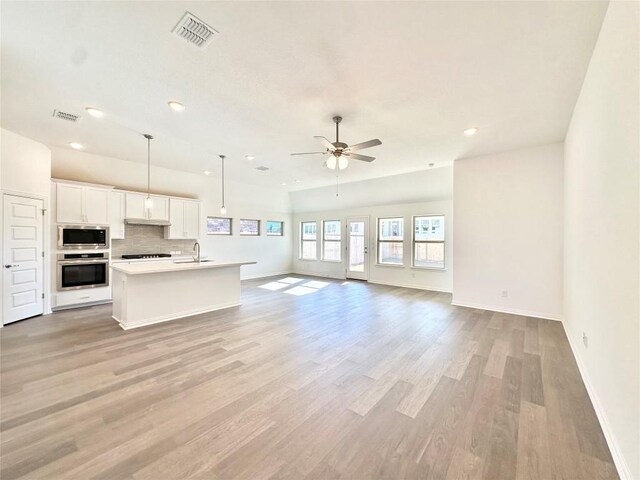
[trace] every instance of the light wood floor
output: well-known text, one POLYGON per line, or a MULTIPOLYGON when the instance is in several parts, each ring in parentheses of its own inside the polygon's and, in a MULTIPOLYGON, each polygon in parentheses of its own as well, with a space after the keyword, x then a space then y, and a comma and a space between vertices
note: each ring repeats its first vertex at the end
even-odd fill
POLYGON ((25 321, 2 328, 1 480, 21 478, 130 480, 207 479, 511 479, 574 479, 619 478, 560 323, 450 306, 450 295, 407 289, 328 280, 329 285, 303 297, 259 288, 267 280, 244 282, 241 307, 124 332, 110 317, 110 305, 71 311, 25 321))

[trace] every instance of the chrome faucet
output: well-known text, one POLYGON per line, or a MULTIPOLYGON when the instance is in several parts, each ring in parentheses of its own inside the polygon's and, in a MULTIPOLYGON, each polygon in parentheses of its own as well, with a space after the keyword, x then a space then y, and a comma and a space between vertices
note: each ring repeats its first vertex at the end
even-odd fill
POLYGON ((193 247, 193 251, 197 254, 193 256, 193 260, 196 262, 200 262, 201 260, 200 245, 198 241, 196 241, 193 247))

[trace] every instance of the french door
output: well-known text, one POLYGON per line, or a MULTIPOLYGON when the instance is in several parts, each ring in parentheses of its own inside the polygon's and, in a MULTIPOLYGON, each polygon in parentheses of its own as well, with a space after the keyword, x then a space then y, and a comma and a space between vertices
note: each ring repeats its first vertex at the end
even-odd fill
POLYGON ((346 277, 351 279, 368 280, 369 276, 369 217, 353 217, 347 219, 347 268, 346 277))
POLYGON ((3 214, 4 230, 2 259, 3 281, 3 324, 38 315, 43 314, 43 273, 44 269, 43 254, 43 200, 4 194, 3 199, 3 214))

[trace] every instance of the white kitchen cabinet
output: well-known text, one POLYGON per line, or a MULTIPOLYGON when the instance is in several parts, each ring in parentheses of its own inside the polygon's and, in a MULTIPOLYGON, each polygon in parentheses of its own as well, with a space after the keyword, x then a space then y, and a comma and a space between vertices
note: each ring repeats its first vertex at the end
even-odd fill
POLYGON ((155 220, 169 220, 169 198, 151 195, 153 202, 149 217, 150 219, 155 220))
POLYGON ((198 201, 185 200, 184 211, 184 222, 185 238, 190 239, 198 239, 200 236, 200 202, 198 201))
POLYGON ((88 186, 78 184, 56 183, 56 219, 57 223, 79 224, 92 224, 105 225, 109 223, 109 197, 110 189, 88 186))
POLYGON ((171 225, 165 228, 165 238, 170 239, 198 239, 200 235, 200 202, 195 200, 182 199, 176 198, 170 198, 169 205, 170 221, 171 225))
POLYGON ((109 222, 109 200, 110 190, 90 187, 85 187, 84 192, 84 200, 83 205, 86 223, 92 224, 107 225, 109 222))
POLYGON ((125 239, 125 225, 124 221, 125 217, 125 193, 118 191, 112 191, 110 201, 110 223, 109 221, 110 229, 111 239, 125 239))
POLYGON ((148 195, 141 193, 126 192, 125 204, 126 218, 148 219, 155 220, 169 220, 169 198, 155 195, 150 195, 153 202, 151 210, 148 213, 145 207, 145 200, 148 195))
POLYGON ((56 194, 57 198, 56 205, 56 215, 57 223, 79 224, 84 223, 83 202, 83 188, 81 185, 57 183, 56 188, 56 194))

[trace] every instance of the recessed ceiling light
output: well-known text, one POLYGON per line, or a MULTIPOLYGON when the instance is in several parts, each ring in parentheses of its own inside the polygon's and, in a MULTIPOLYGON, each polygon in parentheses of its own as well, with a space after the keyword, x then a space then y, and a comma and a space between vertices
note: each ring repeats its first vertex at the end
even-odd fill
POLYGON ((210 175, 211 173, 210 171, 206 170, 205 170, 202 172, 206 175, 210 175))
POLYGON ((297 179, 296 178, 295 183, 301 183, 301 180, 297 179))
POLYGON ((286 182, 282 182, 281 185, 281 186, 285 186, 288 184, 286 182))
POLYGON ((84 148, 82 144, 75 142, 70 142, 69 145, 72 148, 78 150, 80 150, 84 148))
POLYGON ((100 118, 104 116, 104 112, 94 107, 86 107, 85 110, 92 116, 96 118, 100 118))
POLYGON ((185 107, 182 103, 175 101, 169 101, 168 103, 169 107, 175 111, 182 111, 186 108, 185 107))
POLYGON ((471 136, 475 135, 478 131, 479 129, 476 127, 472 127, 463 131, 463 133, 467 136, 471 136))
POLYGON ((245 159, 250 161, 255 159, 255 156, 251 155, 247 155, 246 154, 245 159))

